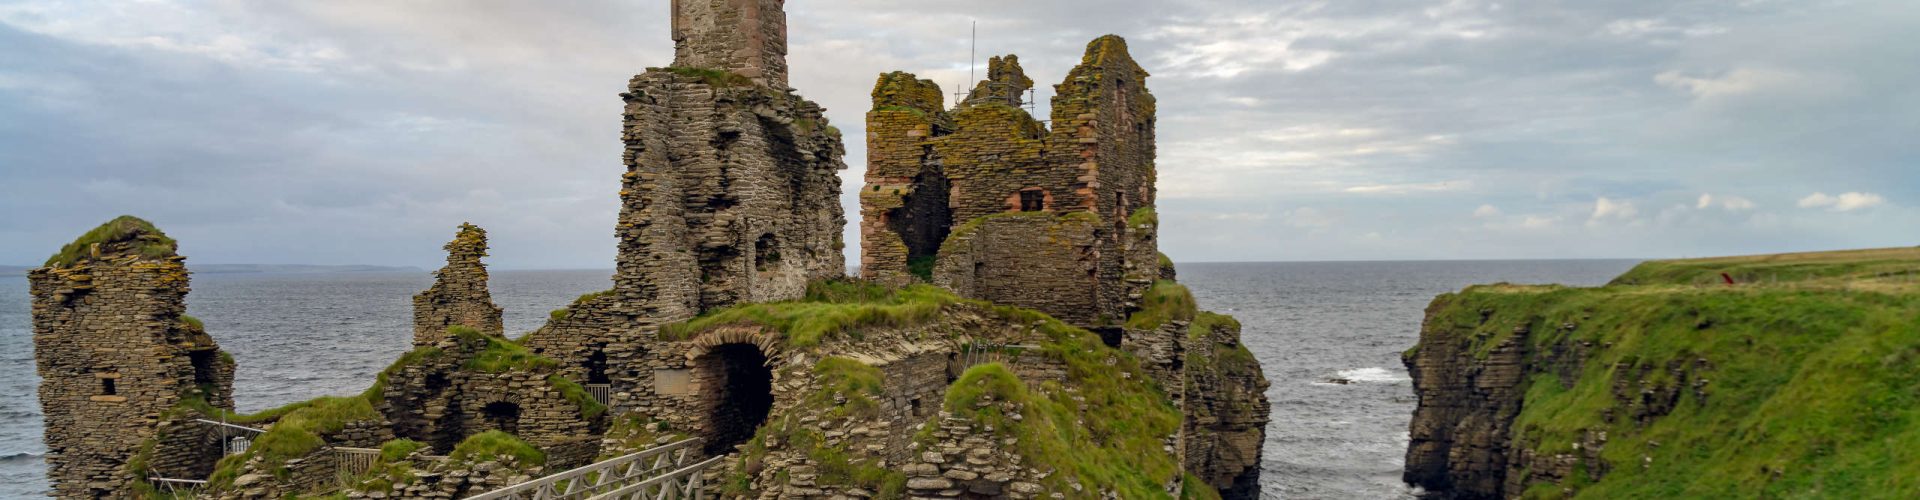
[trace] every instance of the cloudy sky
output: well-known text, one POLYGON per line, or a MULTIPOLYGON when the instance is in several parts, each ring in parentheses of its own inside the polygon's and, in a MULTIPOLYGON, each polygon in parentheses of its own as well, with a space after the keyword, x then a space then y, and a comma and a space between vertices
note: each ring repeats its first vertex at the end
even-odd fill
MULTIPOLYGON (((950 90, 967 80, 969 23, 978 21, 980 55, 1018 53, 1037 82, 1058 83, 1090 39, 1109 32, 1128 37, 1160 101, 1162 246, 1178 261, 1667 257, 1920 244, 1920 23, 1920 2, 1805 0, 1526 1, 1284 0, 790 0, 793 84, 857 139, 875 75, 900 68, 934 79, 950 90)), ((610 268, 619 161, 620 93, 632 74, 671 62, 665 1, 146 0, 113 2, 4 0, 0 10, 0 264, 36 264, 84 230, 122 212, 150 218, 178 239, 193 262, 435 265, 456 224, 472 220, 493 232, 495 265, 504 268, 610 268)), ((865 148, 849 143, 849 187, 862 177, 865 148)))

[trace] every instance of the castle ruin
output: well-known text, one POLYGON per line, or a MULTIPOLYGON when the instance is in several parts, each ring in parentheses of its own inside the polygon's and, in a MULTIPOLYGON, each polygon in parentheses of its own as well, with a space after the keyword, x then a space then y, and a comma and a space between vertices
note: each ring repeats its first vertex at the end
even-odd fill
MULTIPOLYGON (((1213 488, 1232 499, 1255 498, 1267 408, 1264 379, 1231 318, 1199 312, 1157 248, 1154 203, 1154 99, 1121 37, 1097 38, 1054 96, 1050 123, 1022 110, 1033 84, 1015 56, 998 57, 967 98, 948 110, 939 87, 904 72, 881 75, 867 119, 870 172, 861 193, 864 281, 845 281, 839 175, 845 145, 821 107, 787 89, 786 22, 782 0, 674 0, 671 4, 676 60, 633 77, 625 94, 618 251, 611 289, 583 295, 534 332, 510 340, 487 288, 485 230, 461 225, 432 287, 414 298, 414 344, 361 395, 316 400, 233 419, 262 429, 264 442, 226 459, 135 419, 118 422, 147 432, 110 445, 74 444, 94 458, 180 456, 195 467, 168 469, 164 477, 204 478, 217 499, 250 499, 339 492, 358 498, 457 498, 690 437, 700 438, 699 455, 727 458, 706 475, 727 498, 1056 498, 1181 496, 1190 488, 1213 488), (379 448, 381 457, 356 466, 340 453, 379 448), (1060 433, 1019 432, 1022 425, 1044 425, 1060 433)), ((156 474, 159 468, 67 460, 52 472, 65 498, 96 498, 156 474)), ((141 410, 189 417, 231 414, 231 392, 218 382, 203 389, 212 408, 180 407, 200 372, 178 372, 141 410)), ((35 273, 36 333, 41 333, 41 301, 57 302, 82 271, 52 265, 35 273)), ((55 427, 50 402, 48 441, 84 436, 88 427, 55 427)), ((179 272, 177 307, 186 275, 176 257, 144 258, 179 272)), ((61 359, 70 347, 47 344, 41 358, 61 359)), ((49 308, 47 332, 57 332, 59 313, 49 308)), ((114 295, 108 306, 147 298, 114 295)), ((230 361, 209 376, 231 378, 230 361)))
POLYGON ((1155 102, 1145 83, 1148 74, 1129 56, 1125 40, 1108 35, 1091 42, 1082 61, 1055 90, 1050 124, 1038 121, 1021 108, 1032 84, 1016 56, 994 57, 989 62, 988 74, 954 110, 945 109, 942 90, 932 82, 899 72, 882 75, 873 92, 873 109, 867 116, 869 135, 867 186, 862 192, 862 274, 886 283, 931 282, 968 297, 1033 308, 1083 327, 1110 331, 1133 310, 1140 294, 1161 275, 1154 217, 1155 102))

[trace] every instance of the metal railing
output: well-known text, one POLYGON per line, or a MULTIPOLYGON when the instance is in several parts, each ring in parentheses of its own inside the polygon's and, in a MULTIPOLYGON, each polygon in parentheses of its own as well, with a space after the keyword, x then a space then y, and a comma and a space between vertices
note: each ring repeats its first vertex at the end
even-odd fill
MULTIPOLYGON (((641 498, 630 493, 623 496, 608 496, 620 491, 636 492, 647 491, 658 493, 658 489, 647 489, 645 485, 681 484, 672 478, 689 474, 695 475, 716 463, 718 458, 689 466, 701 447, 701 438, 692 438, 607 460, 472 497, 473 500, 513 499, 518 500, 545 500, 617 498, 641 498)), ((658 496, 645 498, 698 498, 697 486, 692 496, 658 496)))
POLYGON ((715 457, 648 480, 591 497, 587 500, 672 500, 689 499, 696 500, 703 497, 705 486, 705 471, 722 461, 726 457, 715 457))
POLYGON ((147 478, 148 483, 155 486, 163 492, 176 499, 186 499, 197 498, 200 492, 205 488, 207 481, 182 479, 166 478, 156 476, 147 478))
POLYGON ((611 388, 611 384, 584 384, 583 386, 592 398, 603 405, 610 405, 611 388))
POLYGON ((1034 345, 1010 344, 1000 344, 977 342, 970 342, 962 345, 958 359, 960 365, 958 370, 963 371, 980 364, 1005 361, 1026 350, 1036 350, 1042 347, 1034 345))
POLYGON ((381 455, 381 450, 377 449, 341 447, 335 447, 333 455, 337 477, 340 485, 349 486, 353 479, 363 475, 371 470, 381 455))

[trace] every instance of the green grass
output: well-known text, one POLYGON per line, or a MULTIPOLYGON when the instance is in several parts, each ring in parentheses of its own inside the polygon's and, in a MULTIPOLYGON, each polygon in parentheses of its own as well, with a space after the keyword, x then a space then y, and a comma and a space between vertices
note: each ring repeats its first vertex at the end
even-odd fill
POLYGON ((1616 285, 1641 285, 1664 284, 1689 285, 1723 283, 1722 272, 1733 278, 1738 283, 1791 283, 1856 282, 1866 280, 1905 282, 1920 282, 1920 247, 1879 249, 1656 261, 1644 262, 1612 281, 1616 285))
POLYGON ((875 112, 904 112, 912 114, 918 117, 924 118, 928 115, 927 111, 916 107, 897 105, 881 106, 872 110, 875 112))
POLYGON ((677 75, 697 78, 706 84, 718 88, 741 87, 751 87, 756 85, 750 78, 725 70, 701 68, 681 67, 676 67, 665 68, 667 71, 677 75))
POLYGON ((931 282, 933 278, 933 272, 937 262, 937 256, 933 255, 926 255, 909 259, 908 264, 908 268, 909 274, 918 277, 924 281, 931 282))
POLYGON ((605 413, 608 408, 595 399, 579 384, 558 375, 550 375, 547 379, 549 385, 560 391, 564 398, 576 405, 583 419, 592 420, 605 413))
POLYGON ((948 292, 928 285, 915 285, 900 289, 892 289, 872 284, 848 281, 810 283, 805 300, 745 305, 711 312, 689 321, 665 326, 659 334, 666 340, 685 340, 719 327, 738 325, 757 325, 779 331, 789 347, 807 347, 816 345, 823 340, 845 336, 858 339, 860 329, 880 327, 906 327, 928 323, 939 318, 942 308, 962 300, 948 292))
POLYGON ((1141 207, 1128 216, 1128 225, 1136 227, 1147 225, 1157 226, 1158 222, 1157 213, 1153 207, 1141 207))
MULTIPOLYGON (((1600 456, 1613 467, 1604 477, 1573 480, 1581 498, 1920 498, 1920 295, 1907 290, 1861 291, 1793 286, 1714 287, 1618 286, 1596 289, 1497 285, 1477 287, 1436 299, 1427 331, 1468 339, 1475 355, 1481 357, 1524 325, 1536 356, 1570 345, 1597 345, 1571 380, 1539 372, 1526 381, 1524 408, 1513 423, 1516 441, 1543 453, 1568 453, 1587 431, 1605 431, 1609 439, 1600 456), (1643 394, 1679 394, 1672 411, 1643 424, 1629 418, 1643 394), (1706 397, 1695 396, 1696 383, 1706 397)), ((1682 266, 1641 268, 1635 281, 1655 276, 1687 278, 1682 266)), ((1562 485, 1533 486, 1527 493, 1556 498, 1562 485)))
POLYGON ((123 215, 94 228, 64 247, 45 262, 44 267, 71 267, 84 259, 91 258, 93 245, 106 246, 115 243, 131 243, 130 249, 139 256, 149 259, 161 259, 177 255, 177 242, 163 233, 150 222, 128 215, 123 215))
POLYGON ((484 334, 474 329, 463 326, 454 326, 449 328, 448 333, 456 336, 467 342, 486 342, 486 348, 467 361, 462 367, 469 370, 486 373, 504 373, 510 371, 526 371, 557 368, 558 363, 550 359, 533 353, 522 346, 507 339, 484 334))
POLYGON ((1172 281, 1160 280, 1147 290, 1141 300, 1140 310, 1133 313, 1125 324, 1127 328, 1138 330, 1153 330, 1175 320, 1190 321, 1194 319, 1197 313, 1196 302, 1191 293, 1186 287, 1172 281))
POLYGON ((544 465, 546 461, 545 453, 515 436, 498 430, 492 430, 471 436, 459 443, 449 455, 450 460, 459 463, 474 463, 510 459, 520 466, 525 467, 544 465))
POLYGON ((381 459, 390 462, 396 462, 404 459, 416 451, 426 446, 425 444, 409 439, 402 438, 386 442, 379 448, 381 452, 381 459))
POLYGON ((264 463, 271 464, 270 469, 277 477, 285 474, 284 462, 305 456, 318 450, 325 445, 322 435, 340 431, 351 421, 378 421, 381 417, 366 397, 324 397, 300 404, 280 417, 266 432, 255 437, 251 446, 244 452, 223 458, 208 481, 218 489, 228 488, 237 477, 241 466, 254 457, 260 457, 264 463))
POLYGON ((376 376, 375 383, 361 394, 370 401, 377 403, 384 399, 384 392, 388 386, 390 377, 407 367, 416 365, 431 359, 437 359, 445 353, 437 347, 428 346, 416 348, 404 354, 376 376))
POLYGON ((1163 484, 1185 473, 1173 456, 1162 449, 1162 438, 1175 433, 1182 418, 1157 390, 1151 389, 1129 357, 1120 367, 1106 366, 1103 361, 1112 351, 1103 352, 1084 339, 1070 344, 1053 344, 1048 347, 1053 353, 1067 356, 1072 392, 1052 381, 1033 389, 999 362, 973 366, 948 388, 944 409, 973 422, 978 429, 1016 438, 1015 450, 1026 459, 1024 466, 1055 472, 1041 482, 1053 491, 1070 491, 1075 482, 1088 491, 1114 490, 1120 498, 1164 498, 1163 484), (1015 402, 1022 418, 1016 421, 998 403, 1015 402), (1118 371, 1133 372, 1134 382, 1116 376, 1118 371), (990 400, 996 404, 977 405, 990 400))
POLYGON ((195 317, 188 315, 181 315, 179 320, 192 331, 205 332, 205 326, 203 321, 195 317))
POLYGON ((1210 370, 1218 368, 1225 372, 1234 373, 1257 371, 1259 367, 1258 361, 1244 343, 1240 343, 1228 346, 1212 342, 1211 335, 1215 330, 1229 330, 1238 334, 1242 327, 1238 320, 1231 316, 1205 311, 1198 311, 1190 325, 1188 334, 1190 345, 1185 357, 1188 370, 1210 370))
POLYGON ((1222 498, 1217 490, 1200 478, 1188 472, 1183 479, 1182 500, 1220 500, 1222 498))
POLYGON ((614 294, 615 290, 606 290, 604 291, 594 292, 581 295, 574 300, 569 307, 557 309, 550 312, 550 319, 554 321, 561 321, 570 318, 572 310, 576 309, 588 303, 614 294))

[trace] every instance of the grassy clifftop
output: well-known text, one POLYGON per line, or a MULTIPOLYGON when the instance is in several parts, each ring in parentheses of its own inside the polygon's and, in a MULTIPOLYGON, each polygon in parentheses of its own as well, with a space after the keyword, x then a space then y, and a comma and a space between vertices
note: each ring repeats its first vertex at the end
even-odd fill
POLYGON ((1723 283, 1725 278, 1733 278, 1737 284, 1805 283, 1811 284, 1871 281, 1908 281, 1920 279, 1920 247, 1896 248, 1799 253, 1676 260, 1648 261, 1616 278, 1610 285, 1647 285, 1662 284, 1691 285, 1723 283))
MULTIPOLYGON (((1902 273, 1920 273, 1920 248, 1649 262, 1600 289, 1489 285, 1439 297, 1430 309, 1421 345, 1407 355, 1414 369, 1445 380, 1422 380, 1416 388, 1446 397, 1448 383, 1500 384, 1486 373, 1517 363, 1518 377, 1506 379, 1520 399, 1508 432, 1513 448, 1492 453, 1506 463, 1505 494, 1535 498, 1920 498, 1920 286, 1902 273), (1720 274, 1781 277, 1696 287, 1688 283, 1722 281, 1720 274), (1446 356, 1478 368, 1450 371, 1446 356)), ((1455 448, 1483 445, 1455 434, 1455 448)), ((1455 469, 1451 482, 1466 485, 1474 480, 1455 469)), ((1418 442, 1423 423, 1415 421, 1418 442)))

